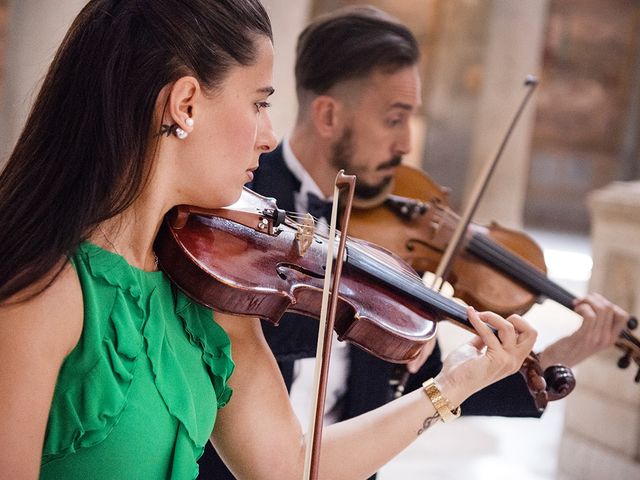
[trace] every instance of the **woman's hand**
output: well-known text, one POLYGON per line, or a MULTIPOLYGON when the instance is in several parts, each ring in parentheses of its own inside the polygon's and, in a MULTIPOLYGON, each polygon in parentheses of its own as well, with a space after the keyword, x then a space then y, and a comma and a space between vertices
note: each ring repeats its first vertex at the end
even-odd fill
POLYGON ((442 370, 436 379, 450 401, 458 406, 468 397, 477 391, 517 371, 531 351, 538 334, 527 322, 517 315, 512 315, 505 319, 491 312, 476 312, 472 307, 468 307, 467 312, 470 321, 476 329, 477 335, 473 340, 454 351, 445 359, 442 370))

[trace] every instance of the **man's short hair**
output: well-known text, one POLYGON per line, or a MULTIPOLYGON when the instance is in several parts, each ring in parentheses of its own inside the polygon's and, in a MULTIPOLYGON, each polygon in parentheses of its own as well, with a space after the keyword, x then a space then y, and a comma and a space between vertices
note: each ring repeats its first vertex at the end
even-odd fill
POLYGON ((299 96, 304 92, 312 92, 318 95, 328 92, 334 85, 348 80, 364 78, 375 70, 383 70, 392 73, 401 68, 414 65, 419 61, 419 47, 416 39, 409 29, 393 17, 374 7, 366 6, 344 7, 332 13, 320 17, 307 26, 298 37, 295 72, 296 78, 296 86, 299 96))

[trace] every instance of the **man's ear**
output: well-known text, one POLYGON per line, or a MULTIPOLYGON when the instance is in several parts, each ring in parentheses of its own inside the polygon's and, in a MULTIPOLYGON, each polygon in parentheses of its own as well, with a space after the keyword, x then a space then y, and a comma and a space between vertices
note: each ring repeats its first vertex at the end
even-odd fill
POLYGON ((311 111, 315 128, 321 136, 328 138, 340 133, 345 122, 344 117, 346 113, 345 106, 334 97, 326 95, 320 95, 313 100, 311 104, 311 111))
POLYGON ((201 88, 197 79, 191 76, 185 76, 177 80, 170 89, 167 107, 167 113, 170 118, 168 123, 176 124, 185 131, 190 133, 193 129, 193 124, 194 118, 197 112, 197 104, 198 100, 201 96, 201 88), (186 120, 191 118, 191 121, 186 120))

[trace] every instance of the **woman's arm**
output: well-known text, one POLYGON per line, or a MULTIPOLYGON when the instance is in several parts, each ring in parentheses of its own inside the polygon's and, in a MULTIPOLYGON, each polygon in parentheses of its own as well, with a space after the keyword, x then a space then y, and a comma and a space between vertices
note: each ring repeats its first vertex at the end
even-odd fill
MULTIPOLYGON (((216 319, 231 336, 236 369, 230 381, 234 394, 230 403, 220 411, 212 438, 221 456, 238 478, 265 479, 299 479, 302 473, 305 441, 301 428, 292 412, 286 390, 274 359, 263 337, 259 321, 216 314, 216 319)), ((342 479, 367 478, 406 447, 437 418, 433 406, 423 391, 418 390, 363 415, 325 428, 323 436, 320 477, 335 480, 342 479)), ((518 316, 511 316, 508 321, 489 313, 480 314, 482 321, 472 309, 468 316, 480 334, 472 343, 455 351, 446 360, 442 371, 436 378, 444 396, 456 406, 474 392, 517 370, 535 342, 536 332, 518 316), (498 330, 499 340, 483 321, 498 330)))
POLYGON ((0 413, 0 478, 15 479, 34 479, 38 478, 46 426, 57 376, 63 360, 76 344, 81 333, 83 318, 82 295, 76 273, 71 266, 67 266, 50 287, 27 301, 0 305, 0 413))

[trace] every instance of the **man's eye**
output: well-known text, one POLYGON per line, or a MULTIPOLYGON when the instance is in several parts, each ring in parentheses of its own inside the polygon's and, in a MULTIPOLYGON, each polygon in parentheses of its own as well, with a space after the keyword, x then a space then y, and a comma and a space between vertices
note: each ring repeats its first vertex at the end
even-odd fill
POLYGON ((256 107, 257 111, 259 111, 262 109, 271 107, 271 103, 264 101, 260 101, 262 102, 257 102, 254 104, 256 107))

